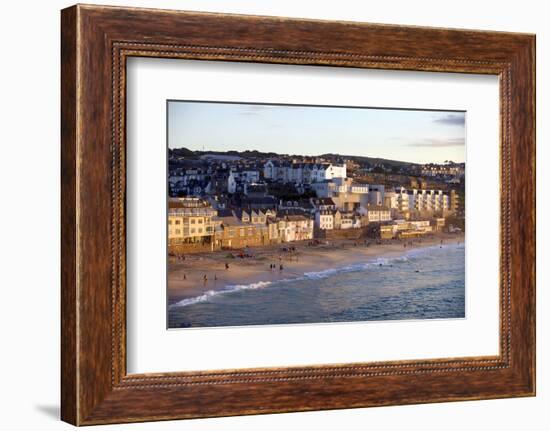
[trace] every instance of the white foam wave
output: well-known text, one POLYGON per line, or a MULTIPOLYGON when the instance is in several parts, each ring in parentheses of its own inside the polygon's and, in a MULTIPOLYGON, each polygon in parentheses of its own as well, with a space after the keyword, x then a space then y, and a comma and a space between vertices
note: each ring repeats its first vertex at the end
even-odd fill
MULTIPOLYGON (((196 297, 188 298, 181 300, 176 303, 170 305, 169 308, 178 307, 182 307, 192 305, 198 303, 207 301, 212 298, 216 296, 233 292, 242 290, 259 289, 267 286, 271 284, 271 281, 258 281, 260 282, 253 283, 246 285, 226 285, 223 289, 217 290, 210 290, 201 295, 196 297)), ((283 280, 277 280, 280 281, 285 281, 283 280)))

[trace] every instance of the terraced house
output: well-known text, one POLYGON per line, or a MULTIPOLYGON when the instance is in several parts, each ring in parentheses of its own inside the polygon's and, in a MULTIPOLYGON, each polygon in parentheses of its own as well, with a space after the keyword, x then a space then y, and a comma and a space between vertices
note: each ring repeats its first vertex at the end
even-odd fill
POLYGON ((313 239, 314 227, 314 222, 312 218, 307 217, 304 215, 283 215, 278 218, 278 223, 279 235, 282 242, 289 242, 307 240, 313 239))
POLYGON ((168 206, 168 240, 169 244, 207 244, 212 242, 214 233, 214 218, 218 212, 212 208, 208 202, 202 199, 193 197, 187 197, 185 198, 170 198, 168 206))
POLYGON ((263 171, 265 179, 273 181, 279 181, 284 183, 309 184, 337 178, 346 178, 346 164, 341 165, 330 163, 292 162, 276 160, 268 160, 264 166, 263 171))
POLYGON ((245 211, 225 210, 219 212, 219 216, 215 219, 214 248, 237 249, 265 245, 270 244, 269 233, 269 229, 266 223, 266 218, 265 214, 260 215, 256 212, 252 210, 252 215, 245 211))

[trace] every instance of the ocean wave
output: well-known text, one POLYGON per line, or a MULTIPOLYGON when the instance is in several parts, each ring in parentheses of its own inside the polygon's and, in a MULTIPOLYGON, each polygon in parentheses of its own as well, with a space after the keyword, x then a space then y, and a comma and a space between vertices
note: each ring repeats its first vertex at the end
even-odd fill
POLYGON ((223 289, 217 290, 210 290, 201 295, 197 296, 198 297, 187 298, 170 305, 169 308, 179 307, 183 307, 206 301, 216 296, 242 290, 259 289, 267 286, 273 283, 270 281, 261 281, 245 285, 226 285, 223 289))
POLYGON ((339 274, 346 273, 363 271, 370 268, 389 266, 401 262, 405 263, 414 262, 416 258, 428 253, 442 248, 446 249, 451 248, 464 248, 464 243, 458 244, 449 244, 429 246, 406 251, 403 255, 392 257, 381 257, 339 267, 331 268, 319 271, 307 272, 300 276, 270 281, 260 281, 248 284, 228 285, 219 290, 210 290, 199 296, 181 300, 169 306, 169 308, 176 308, 184 307, 207 301, 219 295, 223 295, 245 290, 255 290, 267 287, 275 283, 282 284, 300 281, 325 279, 339 274))

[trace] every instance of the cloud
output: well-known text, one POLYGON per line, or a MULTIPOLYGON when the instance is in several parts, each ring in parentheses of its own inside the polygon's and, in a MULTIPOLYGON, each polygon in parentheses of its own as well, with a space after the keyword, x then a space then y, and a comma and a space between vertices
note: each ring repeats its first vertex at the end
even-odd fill
POLYGON ((259 112, 254 110, 247 110, 245 111, 241 111, 237 114, 239 115, 246 116, 255 116, 259 115, 259 112))
POLYGON ((449 138, 445 139, 431 138, 426 138, 426 139, 419 141, 407 144, 407 146, 414 147, 437 148, 456 147, 465 145, 465 138, 449 138))
POLYGON ((465 122, 465 118, 464 114, 460 113, 462 114, 448 114, 442 117, 439 117, 435 119, 434 118, 434 122, 439 124, 457 126, 464 126, 465 122))
POLYGON ((264 112, 268 109, 273 107, 266 105, 244 104, 240 105, 238 105, 238 109, 237 113, 240 115, 249 116, 254 116, 259 115, 264 112))

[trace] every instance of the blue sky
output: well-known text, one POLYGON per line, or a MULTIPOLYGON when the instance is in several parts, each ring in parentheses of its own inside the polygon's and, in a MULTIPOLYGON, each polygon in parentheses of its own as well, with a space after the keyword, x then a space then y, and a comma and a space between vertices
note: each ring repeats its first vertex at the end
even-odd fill
POLYGON ((465 113, 453 111, 428 111, 366 108, 318 107, 294 105, 272 105, 171 101, 168 104, 168 142, 170 148, 186 147, 192 150, 220 151, 237 150, 252 150, 277 152, 283 154, 318 155, 326 153, 376 157, 419 163, 441 163, 448 159, 457 162, 465 162, 465 113))

